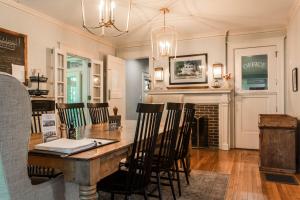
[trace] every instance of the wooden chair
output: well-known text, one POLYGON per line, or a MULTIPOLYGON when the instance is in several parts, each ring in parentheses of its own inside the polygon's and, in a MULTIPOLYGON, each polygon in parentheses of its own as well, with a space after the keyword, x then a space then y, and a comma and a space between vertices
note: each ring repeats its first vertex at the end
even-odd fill
POLYGON ((178 136, 178 132, 183 105, 184 104, 178 103, 167 103, 167 109, 166 107, 167 112, 166 119, 163 132, 161 136, 160 145, 159 149, 158 154, 155 155, 153 164, 152 165, 152 170, 155 174, 156 179, 158 187, 159 199, 162 199, 161 186, 161 173, 166 172, 168 177, 169 183, 172 191, 173 199, 176 199, 175 193, 173 185, 173 179, 171 173, 174 165, 175 151, 176 143, 178 136))
POLYGON ((72 122, 75 128, 77 127, 84 126, 86 125, 86 121, 84 111, 84 103, 72 103, 68 104, 62 103, 56 103, 56 107, 58 111, 58 113, 60 120, 61 123, 66 124, 67 128, 70 128, 72 122))
POLYGON ((92 123, 92 124, 107 123, 109 119, 109 114, 108 107, 109 107, 108 103, 87 103, 87 107, 89 111, 90 116, 92 123))
POLYGON ((189 149, 189 144, 191 135, 191 131, 194 124, 195 108, 195 104, 186 103, 184 107, 184 114, 183 123, 181 127, 179 135, 176 146, 175 157, 174 161, 175 163, 175 169, 177 177, 176 179, 178 184, 179 195, 181 196, 181 190, 179 172, 184 172, 186 179, 188 185, 189 181, 188 177, 189 173, 189 169, 187 167, 186 157, 187 157, 189 149), (183 167, 183 171, 179 170, 178 161, 181 161, 181 163, 183 167))
POLYGON ((41 118, 42 114, 56 113, 55 112, 55 101, 51 100, 33 100, 31 101, 32 107, 32 116, 31 133, 34 134, 40 133, 42 132, 41 127, 41 118))
POLYGON ((17 79, 7 74, 0 73, 0 111, 0 148, 0 181, 1 195, 0 199, 9 199, 13 200, 20 199, 41 199, 45 200, 64 199, 65 185, 63 176, 57 177, 39 185, 32 185, 27 174, 28 143, 31 133, 30 134, 31 126, 30 119, 32 115, 30 98, 27 90, 17 79))
MULTIPOLYGON (((41 120, 42 114, 56 113, 55 112, 55 101, 51 100, 33 100, 31 101, 32 109, 32 114, 31 133, 34 134, 41 134, 42 131, 41 126, 42 118, 41 120)), ((54 178, 62 174, 60 171, 53 169, 55 168, 51 168, 40 166, 32 165, 28 165, 27 168, 28 172, 28 176, 31 178, 32 184, 39 184, 49 180, 49 179, 54 178)))
POLYGON ((125 199, 129 199, 127 197, 134 193, 142 193, 145 199, 149 199, 148 198, 146 190, 148 185, 150 181, 151 171, 151 167, 158 134, 163 110, 164 106, 163 104, 143 104, 139 103, 137 107, 138 117, 134 141, 129 159, 128 170, 119 170, 115 173, 103 179, 98 183, 97 187, 98 191, 102 191, 111 193, 111 198, 114 199, 114 194, 121 194, 125 195, 125 199))

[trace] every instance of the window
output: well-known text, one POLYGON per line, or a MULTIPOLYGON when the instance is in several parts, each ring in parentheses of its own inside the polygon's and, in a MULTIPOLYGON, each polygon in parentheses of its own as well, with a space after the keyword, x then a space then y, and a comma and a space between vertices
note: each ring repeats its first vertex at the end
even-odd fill
POLYGON ((254 55, 252 56, 242 56, 242 61, 241 59, 242 65, 242 89, 245 90, 268 90, 268 55, 254 55))

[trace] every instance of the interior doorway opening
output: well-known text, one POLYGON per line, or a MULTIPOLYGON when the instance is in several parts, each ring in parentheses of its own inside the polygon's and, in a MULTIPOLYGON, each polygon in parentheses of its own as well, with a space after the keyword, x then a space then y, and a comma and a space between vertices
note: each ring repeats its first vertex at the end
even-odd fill
POLYGON ((135 120, 137 119, 136 108, 137 104, 143 102, 144 102, 145 96, 150 89, 150 82, 149 67, 149 58, 142 58, 140 59, 127 60, 126 63, 126 115, 126 119, 129 120, 135 120))
POLYGON ((67 80, 67 103, 82 103, 80 102, 87 103, 90 99, 90 68, 89 66, 90 60, 82 57, 70 54, 68 54, 67 57, 67 70, 66 74, 67 80))

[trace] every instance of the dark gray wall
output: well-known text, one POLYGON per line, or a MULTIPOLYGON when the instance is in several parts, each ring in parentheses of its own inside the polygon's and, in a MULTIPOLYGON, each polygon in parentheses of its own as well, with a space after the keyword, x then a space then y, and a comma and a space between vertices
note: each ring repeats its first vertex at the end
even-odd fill
POLYGON ((126 119, 129 120, 135 120, 137 119, 136 108, 138 103, 142 101, 141 96, 142 98, 142 73, 145 72, 149 72, 149 59, 147 58, 148 59, 144 59, 128 60, 126 62, 126 119))

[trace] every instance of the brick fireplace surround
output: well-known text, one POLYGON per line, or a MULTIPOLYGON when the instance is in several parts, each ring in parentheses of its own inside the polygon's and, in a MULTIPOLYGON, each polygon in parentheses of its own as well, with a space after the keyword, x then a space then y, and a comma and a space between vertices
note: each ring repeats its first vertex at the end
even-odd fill
POLYGON ((218 147, 223 150, 230 150, 230 141, 231 119, 232 117, 231 112, 231 108, 232 90, 226 89, 206 89, 198 90, 178 90, 152 91, 148 93, 148 97, 150 102, 157 103, 175 102, 188 103, 196 103, 196 116, 203 115, 208 117, 208 143, 210 147, 218 147))
POLYGON ((219 145, 219 105, 213 104, 196 104, 196 110, 195 117, 197 118, 201 116, 206 117, 207 117, 208 121, 208 146, 211 147, 218 147, 219 145))

